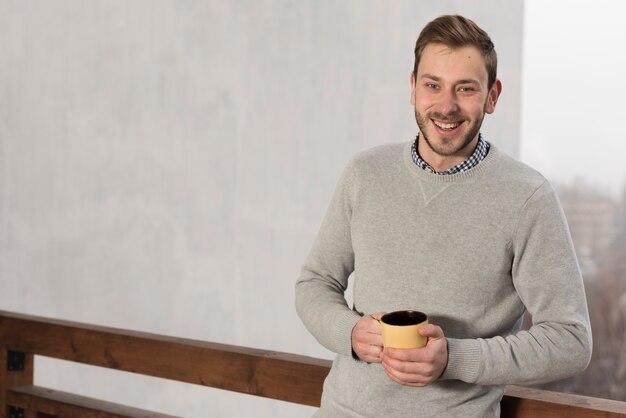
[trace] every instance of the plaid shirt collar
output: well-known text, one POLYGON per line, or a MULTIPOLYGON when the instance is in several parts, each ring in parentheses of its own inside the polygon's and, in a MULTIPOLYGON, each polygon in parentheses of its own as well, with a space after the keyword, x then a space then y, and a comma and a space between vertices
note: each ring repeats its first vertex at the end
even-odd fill
POLYGON ((482 134, 479 134, 479 137, 477 145, 471 156, 467 160, 446 170, 439 172, 435 171, 431 166, 420 157, 417 151, 417 146, 419 138, 419 134, 416 138, 412 145, 411 153, 413 162, 421 168, 429 172, 440 175, 448 175, 466 171, 474 167, 484 159, 489 151, 490 145, 488 142, 483 139, 482 134))

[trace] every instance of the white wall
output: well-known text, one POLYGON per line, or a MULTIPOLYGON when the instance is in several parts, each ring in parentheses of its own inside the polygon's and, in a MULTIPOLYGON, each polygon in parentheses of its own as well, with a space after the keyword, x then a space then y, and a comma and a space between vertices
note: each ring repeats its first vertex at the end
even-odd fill
MULTIPOLYGON (((483 1, 267 0, 263 1, 65 0, 0 0, 0 309, 191 338, 326 357, 332 357, 311 338, 297 318, 293 306, 293 284, 314 237, 335 184, 347 159, 359 150, 384 142, 409 140, 417 133, 409 100, 409 80, 416 37, 424 23, 443 13, 465 13, 490 32, 498 50, 504 89, 499 108, 484 128, 488 139, 516 156, 519 132, 522 1, 483 1)), ((189 385, 174 385, 155 379, 126 376, 94 368, 77 368, 61 362, 39 359, 36 383, 188 417, 282 417, 311 416, 310 408, 189 385)))

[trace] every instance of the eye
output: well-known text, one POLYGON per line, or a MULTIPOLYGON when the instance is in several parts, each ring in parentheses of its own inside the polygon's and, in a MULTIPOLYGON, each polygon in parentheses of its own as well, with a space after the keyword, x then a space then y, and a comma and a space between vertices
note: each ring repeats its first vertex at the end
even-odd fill
POLYGON ((477 90, 473 87, 469 86, 462 86, 458 88, 459 92, 464 92, 462 93, 469 92, 473 92, 477 90))
POLYGON ((428 82, 426 84, 425 82, 425 87, 429 89, 437 89, 438 87, 438 85, 436 83, 428 82))

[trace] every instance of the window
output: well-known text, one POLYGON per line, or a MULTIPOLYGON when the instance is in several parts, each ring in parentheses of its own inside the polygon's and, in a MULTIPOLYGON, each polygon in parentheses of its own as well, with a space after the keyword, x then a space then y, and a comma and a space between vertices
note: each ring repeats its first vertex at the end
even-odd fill
POLYGON ((621 128, 625 106, 622 95, 626 95, 626 85, 623 81, 626 65, 622 42, 626 37, 626 27, 621 20, 626 4, 606 0, 594 1, 580 0, 571 2, 529 0, 525 4, 524 53, 523 59, 521 159, 536 168, 548 177, 557 190, 567 218, 585 282, 594 337, 594 352, 591 364, 585 373, 568 380, 549 385, 551 389, 626 401, 626 164, 624 160, 626 137, 621 128))

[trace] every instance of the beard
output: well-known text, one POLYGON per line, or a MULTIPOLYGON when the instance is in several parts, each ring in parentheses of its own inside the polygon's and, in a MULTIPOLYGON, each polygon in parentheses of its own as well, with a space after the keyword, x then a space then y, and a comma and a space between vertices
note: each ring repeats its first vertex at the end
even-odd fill
POLYGON ((435 112, 427 114, 423 116, 415 108, 415 116, 418 127, 425 142, 430 149, 435 153, 441 156, 448 157, 457 155, 462 150, 466 148, 476 137, 480 130, 485 114, 486 102, 483 112, 479 119, 472 121, 465 132, 460 132, 461 140, 458 142, 458 138, 442 139, 442 144, 434 143, 428 136, 427 130, 428 122, 432 119, 455 122, 456 121, 462 121, 466 122, 468 121, 459 114, 453 114, 445 115, 435 112))

